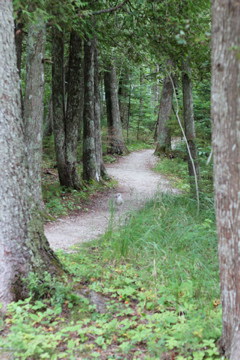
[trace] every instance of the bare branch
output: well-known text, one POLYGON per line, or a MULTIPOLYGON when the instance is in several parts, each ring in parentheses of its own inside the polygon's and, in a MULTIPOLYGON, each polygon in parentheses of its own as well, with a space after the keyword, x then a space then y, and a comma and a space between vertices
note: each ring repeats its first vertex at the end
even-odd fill
POLYGON ((93 12, 92 15, 98 15, 100 14, 113 12, 118 10, 126 4, 129 0, 124 0, 122 3, 112 8, 106 9, 101 10, 93 12))

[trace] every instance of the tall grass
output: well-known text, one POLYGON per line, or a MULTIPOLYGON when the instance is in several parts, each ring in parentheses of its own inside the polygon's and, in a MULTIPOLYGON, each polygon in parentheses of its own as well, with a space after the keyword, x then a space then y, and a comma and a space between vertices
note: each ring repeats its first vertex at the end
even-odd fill
POLYGON ((151 201, 140 211, 131 215, 128 224, 116 231, 108 232, 106 238, 103 237, 104 257, 119 259, 134 263, 139 266, 142 275, 149 279, 149 283, 154 282, 160 286, 164 286, 176 289, 180 287, 182 283, 191 282, 195 298, 201 297, 204 302, 206 298, 217 297, 219 293, 218 278, 217 245, 215 230, 213 204, 210 203, 202 209, 199 215, 196 214, 196 202, 185 195, 177 196, 162 194, 151 201))

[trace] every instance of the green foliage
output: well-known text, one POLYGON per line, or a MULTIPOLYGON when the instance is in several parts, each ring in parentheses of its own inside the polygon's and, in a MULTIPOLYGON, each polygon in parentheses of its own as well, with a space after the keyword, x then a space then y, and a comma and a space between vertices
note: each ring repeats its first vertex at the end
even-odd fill
MULTIPOLYGON (((186 159, 186 154, 185 145, 181 142, 171 153, 171 158, 163 158, 159 161, 155 167, 155 170, 160 173, 167 175, 170 180, 174 186, 187 193, 190 189, 189 182, 188 167, 186 159)), ((208 164, 207 163, 208 156, 210 155, 211 149, 209 145, 205 142, 198 146, 198 158, 200 169, 201 178, 199 183, 200 189, 201 197, 205 199, 208 198, 213 199, 213 168, 212 163, 208 164)))
POLYGON ((72 293, 71 292, 71 287, 67 285, 67 279, 61 279, 61 281, 52 276, 50 273, 45 272, 41 277, 34 273, 29 273, 29 277, 25 279, 25 281, 29 294, 31 300, 50 299, 51 306, 59 307, 61 308, 66 301, 69 307, 71 307, 79 302, 79 297, 72 293))

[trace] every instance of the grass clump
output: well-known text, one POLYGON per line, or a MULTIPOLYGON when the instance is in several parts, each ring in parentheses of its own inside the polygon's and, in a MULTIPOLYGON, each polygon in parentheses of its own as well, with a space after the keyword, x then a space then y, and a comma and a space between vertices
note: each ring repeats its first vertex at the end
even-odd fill
POLYGON ((41 282, 39 287, 38 281, 33 275, 28 281, 31 291, 31 299, 11 305, 3 326, 0 347, 12 353, 15 360, 46 359, 116 359, 155 360, 160 359, 189 360, 221 360, 216 344, 221 332, 221 313, 219 305, 219 287, 217 257, 217 248, 213 210, 209 203, 202 207, 200 214, 196 215, 196 203, 185 196, 159 195, 156 199, 148 203, 142 210, 130 215, 127 224, 117 229, 112 223, 105 235, 101 239, 76 247, 74 252, 70 254, 60 253, 59 256, 72 277, 72 283, 65 288, 57 281, 54 286, 50 284, 49 277, 45 275, 46 286, 41 282), (104 304, 104 312, 98 310, 99 301, 104 304), (46 287, 48 296, 44 297, 46 287))

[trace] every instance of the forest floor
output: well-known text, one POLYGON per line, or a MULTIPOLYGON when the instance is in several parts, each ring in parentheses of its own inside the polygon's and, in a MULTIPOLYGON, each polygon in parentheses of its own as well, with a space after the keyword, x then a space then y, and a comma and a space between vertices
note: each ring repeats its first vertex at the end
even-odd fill
POLYGON ((94 239, 103 234, 107 229, 110 219, 114 218, 114 222, 118 224, 123 222, 129 212, 142 206, 146 200, 153 198, 157 192, 166 192, 179 193, 179 190, 173 188, 168 180, 165 176, 155 173, 152 169, 157 161, 152 149, 136 151, 128 155, 121 158, 115 163, 106 165, 107 171, 110 176, 117 180, 118 185, 115 189, 99 195, 94 198, 85 210, 71 216, 61 218, 54 222, 46 224, 45 229, 45 233, 53 250, 61 249, 65 251, 74 245, 94 239), (113 211, 110 203, 114 204, 114 194, 121 193, 124 203, 113 211))

